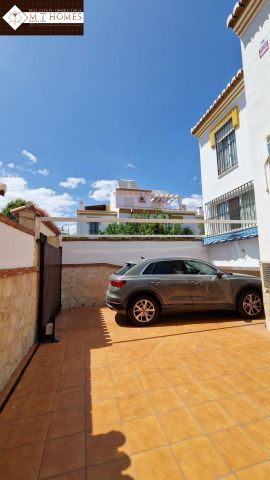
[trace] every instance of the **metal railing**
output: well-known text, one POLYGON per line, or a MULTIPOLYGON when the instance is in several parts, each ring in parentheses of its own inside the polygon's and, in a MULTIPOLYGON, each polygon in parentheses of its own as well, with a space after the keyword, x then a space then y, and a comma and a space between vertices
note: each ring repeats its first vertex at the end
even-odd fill
POLYGON ((221 234, 233 231, 252 227, 256 225, 256 209, 253 180, 209 202, 205 206, 205 215, 206 221, 211 220, 211 223, 206 222, 206 234, 208 236, 221 234), (220 224, 220 220, 225 221, 220 224))
MULTIPOLYGON (((41 223, 50 221, 53 222, 66 225, 69 223, 73 224, 80 223, 86 223, 97 222, 100 224, 110 224, 114 223, 121 224, 152 224, 175 225, 205 225, 206 235, 199 234, 189 235, 191 234, 171 235, 173 238, 203 238, 209 234, 209 228, 212 228, 213 230, 226 228, 226 231, 230 231, 235 228, 241 229, 257 225, 257 219, 237 219, 209 218, 204 220, 200 219, 178 219, 142 218, 100 218, 88 216, 82 218, 78 217, 36 217, 36 238, 39 238, 40 233, 41 223)), ((99 234, 101 235, 90 235, 85 234, 79 235, 75 233, 73 234, 77 237, 88 237, 92 239, 95 238, 128 237, 140 238, 144 237, 159 238, 164 238, 165 235, 122 235, 124 234, 116 235, 115 234, 109 235, 99 234)), ((72 237, 72 234, 67 235, 72 237)), ((171 236, 166 234, 166 237, 171 236)))

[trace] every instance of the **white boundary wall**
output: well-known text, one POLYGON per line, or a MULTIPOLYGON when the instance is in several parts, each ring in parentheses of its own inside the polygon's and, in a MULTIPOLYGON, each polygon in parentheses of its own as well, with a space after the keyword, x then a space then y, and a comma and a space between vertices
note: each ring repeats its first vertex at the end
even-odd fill
POLYGON ((123 265, 126 261, 138 259, 141 257, 166 257, 191 256, 209 261, 208 253, 208 249, 203 245, 201 241, 151 241, 119 241, 107 241, 103 240, 97 241, 72 241, 63 241, 63 264, 80 264, 103 263, 118 265, 123 265))
POLYGON ((259 255, 258 238, 252 238, 250 239, 234 241, 206 246, 200 240, 194 241, 183 240, 183 241, 167 241, 150 240, 140 241, 132 240, 128 241, 104 240, 97 241, 91 240, 87 241, 73 240, 63 241, 63 265, 80 264, 78 265, 87 264, 104 263, 116 265, 122 265, 127 261, 137 259, 141 257, 173 257, 188 256, 197 258, 211 262, 218 266, 245 269, 259 269, 259 255))
POLYGON ((211 261, 217 266, 221 267, 242 269, 255 270, 259 270, 259 249, 258 238, 250 238, 241 240, 229 241, 224 243, 209 245, 208 248, 208 254, 211 261))
POLYGON ((7 224, 0 221, 0 269, 18 268, 27 267, 32 267, 34 264, 34 260, 35 238, 31 235, 17 229, 7 224))

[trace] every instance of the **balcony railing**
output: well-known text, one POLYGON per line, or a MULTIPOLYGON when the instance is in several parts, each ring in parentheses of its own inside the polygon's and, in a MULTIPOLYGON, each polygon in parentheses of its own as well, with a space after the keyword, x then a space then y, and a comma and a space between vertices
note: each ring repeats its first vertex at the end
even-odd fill
POLYGON ((253 227, 256 222, 256 210, 254 190, 254 183, 251 181, 209 202, 205 206, 205 219, 212 221, 209 225, 206 221, 205 233, 209 236, 222 234, 245 228, 253 227), (220 223, 222 220, 227 222, 220 223), (236 223, 238 219, 240 223, 236 223), (243 225, 243 220, 246 223, 243 225))
MULTIPOLYGON (((35 232, 36 238, 39 238, 41 223, 51 221, 59 224, 60 227, 64 225, 66 231, 61 235, 65 236, 86 237, 90 239, 103 239, 103 240, 117 237, 122 238, 124 237, 132 239, 149 237, 149 235, 135 235, 131 234, 127 235, 117 235, 113 234, 109 235, 100 235, 78 234, 77 231, 76 224, 97 222, 101 225, 114 223, 121 224, 132 224, 136 223, 155 224, 174 225, 181 224, 185 226, 204 225, 207 230, 210 227, 222 229, 230 224, 230 232, 236 224, 238 229, 241 224, 241 229, 245 229, 247 225, 249 226, 256 227, 258 221, 254 220, 245 220, 237 219, 233 220, 221 219, 201 219, 197 218, 179 219, 172 218, 168 219, 152 218, 148 219, 136 218, 120 218, 116 220, 115 218, 99 218, 88 216, 79 216, 75 217, 36 217, 36 227, 35 232), (71 225, 67 231, 67 225, 71 225)), ((209 234, 200 234, 197 232, 192 235, 187 234, 173 235, 173 239, 180 238, 185 239, 189 238, 198 239, 204 239, 209 234)), ((151 239, 158 238, 164 238, 168 239, 170 235, 166 235, 151 235, 151 239)))

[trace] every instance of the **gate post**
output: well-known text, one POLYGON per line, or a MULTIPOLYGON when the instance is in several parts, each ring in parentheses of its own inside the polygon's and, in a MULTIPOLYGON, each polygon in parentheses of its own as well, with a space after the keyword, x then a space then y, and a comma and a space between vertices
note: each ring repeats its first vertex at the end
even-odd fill
POLYGON ((39 269, 40 269, 39 276, 39 298, 38 319, 38 342, 42 342, 43 340, 43 315, 44 293, 44 268, 45 260, 44 262, 45 254, 45 247, 46 239, 42 238, 36 241, 40 244, 40 262, 39 269))

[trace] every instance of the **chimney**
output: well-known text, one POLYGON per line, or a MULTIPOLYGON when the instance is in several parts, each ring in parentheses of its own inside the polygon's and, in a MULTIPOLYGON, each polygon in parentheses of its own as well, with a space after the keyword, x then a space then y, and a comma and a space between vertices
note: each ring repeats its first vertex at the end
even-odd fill
POLYGON ((179 210, 183 209, 182 199, 183 197, 179 195, 178 194, 178 199, 177 197, 178 202, 178 206, 179 210))

